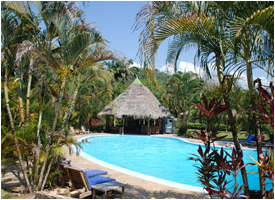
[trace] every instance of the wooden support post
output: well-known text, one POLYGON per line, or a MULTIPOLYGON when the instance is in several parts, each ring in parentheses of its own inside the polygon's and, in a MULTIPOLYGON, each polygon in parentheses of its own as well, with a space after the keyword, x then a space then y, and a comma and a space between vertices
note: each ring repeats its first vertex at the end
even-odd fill
POLYGON ((166 118, 164 117, 162 121, 162 126, 163 134, 167 133, 166 132, 166 118))
POLYGON ((113 119, 114 127, 116 127, 116 119, 114 115, 113 119))
POLYGON ((122 120, 123 118, 123 124, 122 131, 122 135, 124 135, 125 129, 125 117, 123 115, 122 120))
POLYGON ((105 115, 105 132, 107 132, 109 128, 108 121, 108 117, 109 116, 105 115))
POLYGON ((147 134, 150 135, 151 135, 150 132, 150 118, 148 118, 148 125, 147 134))

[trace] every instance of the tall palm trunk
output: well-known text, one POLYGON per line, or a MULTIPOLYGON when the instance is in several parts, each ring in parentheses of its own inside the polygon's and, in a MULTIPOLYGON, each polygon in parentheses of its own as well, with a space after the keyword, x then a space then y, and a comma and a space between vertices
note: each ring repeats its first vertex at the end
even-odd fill
POLYGON ((11 127, 14 140, 17 153, 18 153, 19 164, 22 172, 23 174, 24 179, 26 183, 27 188, 30 193, 32 192, 32 190, 26 171, 26 169, 23 162, 21 152, 19 145, 18 140, 16 133, 15 127, 12 115, 9 104, 8 89, 7 82, 8 84, 7 71, 5 71, 4 86, 4 91, 6 107, 10 122, 11 127))
MULTIPOLYGON (((247 82, 251 99, 252 108, 253 110, 257 110, 255 103, 255 91, 254 87, 252 67, 250 62, 248 61, 246 61, 247 65, 247 82)), ((255 114, 256 113, 252 113, 252 117, 254 122, 254 125, 255 129, 254 130, 256 138, 256 144, 258 160, 259 160, 260 156, 261 151, 262 153, 261 138, 260 134, 261 135, 259 127, 259 122, 255 114)), ((260 189, 262 197, 263 199, 265 196, 265 182, 264 173, 259 168, 259 173, 260 189)))
MULTIPOLYGON (((36 140, 37 138, 37 144, 35 144, 36 151, 35 154, 35 183, 37 183, 38 182, 39 160, 41 153, 42 146, 41 141, 40 133, 42 121, 43 107, 44 103, 45 87, 45 78, 43 74, 41 77, 42 81, 41 90, 41 94, 38 99, 39 99, 39 115, 37 127, 36 140)), ((43 173, 41 169, 42 174, 41 172, 40 177, 44 174, 43 173)), ((44 164, 46 160, 47 161, 46 157, 44 162, 44 164)), ((39 181, 41 182, 40 179, 39 181)))
POLYGON ((50 151, 50 146, 48 143, 46 147, 46 152, 44 160, 40 174, 39 181, 36 189, 39 190, 41 190, 42 186, 42 183, 46 167, 47 163, 48 163, 48 159, 50 151))
POLYGON ((76 89, 75 90, 75 91, 72 98, 71 104, 66 113, 65 114, 61 129, 62 130, 66 127, 70 118, 72 112, 75 105, 75 104, 77 97, 80 85, 78 84, 76 89))
POLYGON ((33 151, 34 155, 34 179, 33 177, 34 181, 33 180, 35 186, 36 184, 37 186, 38 180, 39 168, 40 152, 41 151, 39 146, 35 144, 34 145, 34 153, 33 151))
POLYGON ((30 61, 30 65, 28 71, 28 82, 27 86, 26 101, 26 121, 28 122, 30 119, 30 97, 31 91, 32 75, 31 73, 33 65, 34 62, 32 58, 30 61))
POLYGON ((48 177, 50 173, 51 168, 54 160, 55 160, 56 156, 54 154, 50 161, 48 165, 48 168, 46 173, 44 177, 43 184, 42 182, 41 190, 43 190, 46 184, 48 177))
MULTIPOLYGON (((223 94, 223 97, 225 104, 227 107, 228 121, 231 128, 232 135, 233 137, 233 141, 238 155, 242 155, 242 151, 238 137, 238 133, 236 127, 236 121, 234 116, 233 115, 230 102, 227 100, 229 99, 227 95, 225 94, 223 94)), ((248 184, 247 173, 245 167, 243 167, 242 169, 241 167, 241 172, 244 185, 245 193, 245 194, 249 199, 249 189, 248 184)), ((244 166, 244 162, 242 159, 240 167, 241 166, 244 166)))
POLYGON ((35 170, 34 173, 34 182, 36 185, 38 181, 39 165, 40 157, 42 145, 41 144, 40 132, 42 120, 42 109, 39 109, 39 116, 37 128, 37 144, 34 144, 35 151, 34 152, 34 158, 35 162, 34 169, 35 170))
POLYGON ((62 102, 64 95, 64 91, 66 82, 66 78, 65 76, 62 80, 60 91, 60 92, 56 108, 55 113, 55 117, 53 122, 52 131, 55 131, 56 129, 57 122, 59 117, 62 104, 62 102))
MULTIPOLYGON (((216 64, 217 62, 217 72, 220 86, 222 86, 222 90, 223 98, 224 102, 227 107, 227 111, 229 124, 231 128, 233 139, 234 144, 237 152, 239 156, 242 155, 242 151, 238 137, 238 134, 236 126, 236 121, 233 115, 230 102, 229 99, 226 83, 227 82, 224 78, 223 73, 224 66, 220 56, 218 54, 216 64)), ((244 185, 245 194, 249 199, 249 189, 247 175, 245 167, 241 168, 241 172, 244 185)), ((245 165, 242 159, 241 166, 245 165)))
POLYGON ((19 92, 19 100, 18 98, 19 103, 20 113, 20 125, 23 125, 24 128, 25 122, 24 108, 23 103, 22 92, 23 78, 23 74, 20 68, 20 84, 18 90, 19 90, 18 94, 19 92))

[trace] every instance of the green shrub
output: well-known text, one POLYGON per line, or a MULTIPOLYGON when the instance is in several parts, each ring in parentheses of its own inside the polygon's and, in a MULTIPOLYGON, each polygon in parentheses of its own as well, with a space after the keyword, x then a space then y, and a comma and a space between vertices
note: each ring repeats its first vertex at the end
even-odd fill
POLYGON ((231 130, 230 127, 230 126, 224 124, 220 124, 218 125, 219 129, 218 127, 219 131, 221 131, 231 130))
POLYGON ((205 129, 206 125, 202 123, 188 123, 188 127, 187 125, 188 129, 195 129, 200 130, 201 129, 205 129))
POLYGON ((187 130, 188 126, 184 124, 181 120, 178 120, 176 123, 176 125, 175 130, 176 134, 181 135, 186 135, 187 134, 187 130))
MULTIPOLYGON (((204 129, 206 128, 206 124, 202 123, 188 123, 188 129, 194 129, 199 130, 204 129)), ((224 124, 213 124, 213 126, 212 124, 213 128, 218 130, 219 131, 223 131, 230 130, 230 127, 224 124)))

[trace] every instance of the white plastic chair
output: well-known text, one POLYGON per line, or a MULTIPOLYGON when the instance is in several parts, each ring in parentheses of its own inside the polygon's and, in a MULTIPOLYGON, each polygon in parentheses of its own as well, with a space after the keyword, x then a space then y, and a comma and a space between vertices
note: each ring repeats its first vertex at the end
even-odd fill
POLYGON ((88 130, 86 130, 84 126, 81 126, 81 130, 83 133, 84 134, 89 134, 92 133, 88 130))

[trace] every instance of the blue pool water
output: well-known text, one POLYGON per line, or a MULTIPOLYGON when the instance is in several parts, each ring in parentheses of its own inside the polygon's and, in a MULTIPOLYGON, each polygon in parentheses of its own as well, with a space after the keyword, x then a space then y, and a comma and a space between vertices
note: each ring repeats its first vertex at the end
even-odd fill
MULTIPOLYGON (((188 157, 193 156, 190 154, 197 154, 198 145, 186 142, 179 139, 159 137, 137 136, 98 136, 89 138, 90 143, 82 143, 83 151, 93 157, 108 163, 130 170, 162 179, 186 185, 202 187, 196 175, 197 171, 195 165, 195 161, 188 160, 188 157)), ((257 174, 248 174, 249 188, 253 190, 259 190, 259 179, 257 174)), ((252 150, 243 150, 245 163, 253 162, 248 155, 256 159, 257 157, 256 151, 252 150)), ((247 172, 256 172, 258 167, 248 165, 246 168, 247 172)), ((242 184, 241 174, 238 175, 238 185, 242 184)), ((272 185, 268 184, 267 188, 270 189, 272 185)), ((230 152, 230 147, 225 149, 230 152)))

